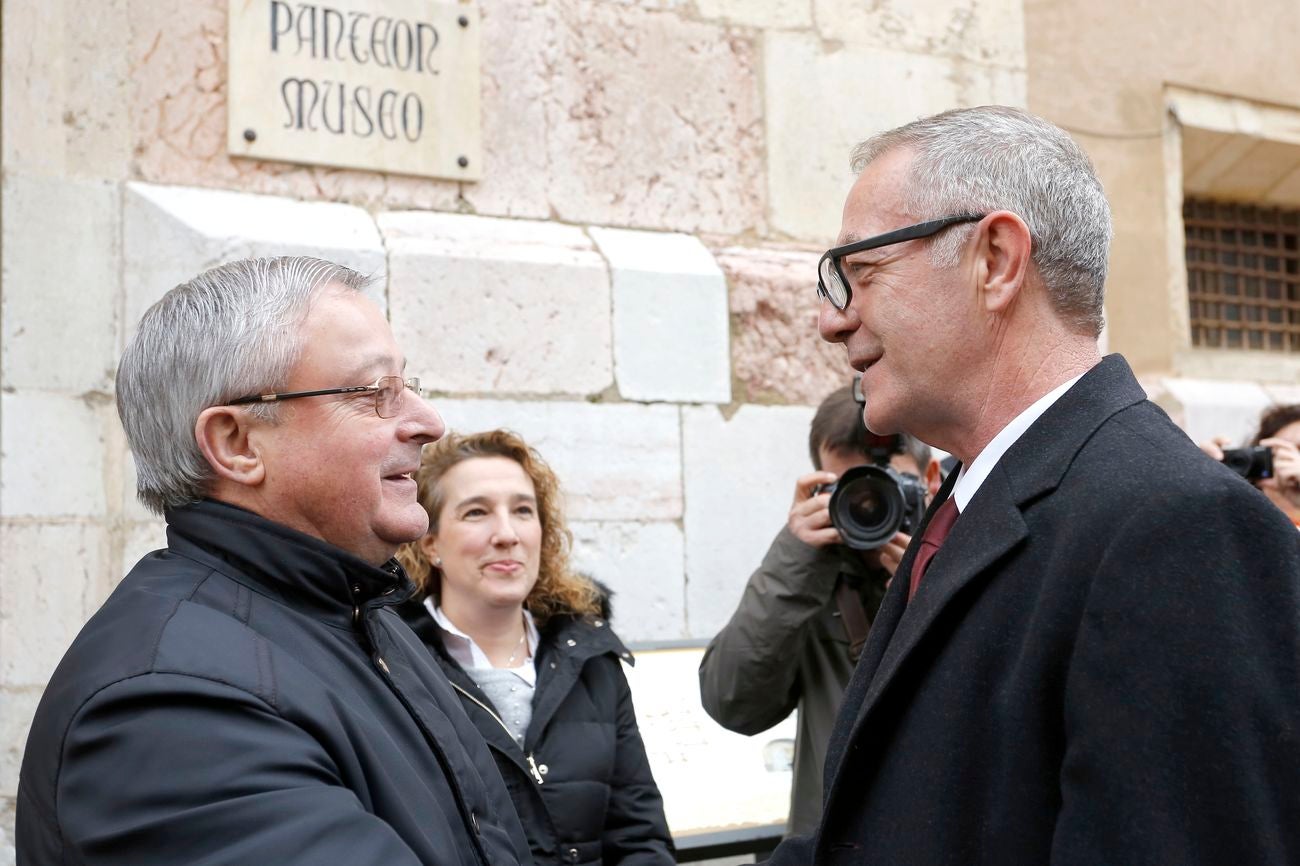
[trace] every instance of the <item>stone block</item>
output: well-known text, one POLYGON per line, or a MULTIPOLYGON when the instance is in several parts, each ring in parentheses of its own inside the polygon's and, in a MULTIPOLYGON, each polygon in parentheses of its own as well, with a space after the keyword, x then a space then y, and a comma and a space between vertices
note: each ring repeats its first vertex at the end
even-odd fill
POLYGON ((1256 431, 1260 412, 1272 402, 1267 391, 1257 383, 1242 381, 1220 381, 1186 378, 1164 378, 1154 386, 1148 385, 1149 394, 1194 441, 1199 442, 1218 436, 1227 436, 1235 442, 1243 442, 1256 431))
POLYGON ((717 250, 715 256, 730 285, 729 303, 732 321, 732 376, 743 389, 735 398, 744 402, 773 402, 816 405, 831 391, 849 381, 853 375, 842 346, 823 342, 818 331, 819 300, 815 292, 817 263, 823 250, 729 247, 717 250))
POLYGON ((596 0, 562 0, 547 5, 555 12, 542 46, 549 83, 545 125, 530 138, 547 150, 548 199, 558 219, 604 225, 737 234, 760 229, 763 222, 763 148, 757 50, 752 38, 716 22, 689 21, 675 14, 596 0))
POLYGON ((573 564, 578 571, 600 581, 614 591, 612 602, 612 624, 624 642, 682 639, 686 637, 684 559, 684 539, 679 525, 667 522, 647 522, 582 521, 569 524, 574 536, 573 564))
POLYGON ((66 0, 15 0, 4 3, 3 78, 4 82, 3 161, 6 170, 81 177, 118 178, 128 175, 131 150, 130 105, 124 94, 129 88, 130 69, 121 46, 127 42, 131 21, 127 8, 130 0, 103 0, 91 4, 66 0))
POLYGON ((104 426, 113 410, 107 397, 92 396, 86 398, 39 392, 23 391, 0 394, 0 515, 7 517, 102 517, 106 512, 104 426))
POLYGON ((727 403, 731 400, 726 281, 712 256, 696 238, 686 235, 594 228, 589 230, 610 266, 613 295, 615 376, 621 396, 630 400, 727 403))
POLYGON ((771 228, 791 236, 829 246, 838 234, 843 201, 854 179, 848 165, 851 148, 869 136, 929 114, 953 108, 995 103, 1023 106, 1025 99, 1025 68, 895 50, 891 48, 848 45, 830 52, 814 34, 770 30, 765 35, 765 80, 782 86, 767 88, 765 119, 771 228))
POLYGON ((3 336, 0 340, 4 387, 11 389, 38 388, 80 392, 110 388, 115 361, 117 314, 120 284, 119 223, 119 188, 108 183, 6 173, 3 186, 3 292, 0 301, 3 336))
MULTIPOLYGON (((39 687, 13 687, 0 685, 0 799, 16 797, 22 759, 31 723, 43 690, 39 687)), ((6 839, 13 840, 12 803, 8 821, 4 821, 4 816, 0 816, 0 864, 12 864, 13 860, 5 860, 4 844, 6 839)), ((0 814, 5 810, 0 802, 0 814)))
POLYGON ((575 521, 673 521, 682 517, 681 442, 679 411, 676 407, 586 403, 435 399, 433 403, 451 431, 476 432, 497 428, 514 430, 539 452, 556 473, 565 496, 567 519, 575 521))
POLYGON ((951 57, 1024 69, 1026 60, 1023 0, 894 0, 882 0, 865 5, 858 0, 813 0, 814 14, 822 39, 901 50, 934 56, 951 57))
POLYGON ((772 0, 757 3, 752 0, 697 0, 696 5, 700 15, 709 18, 721 19, 733 24, 763 28, 807 28, 812 26, 812 0, 772 0))
POLYGON ((116 565, 108 575, 114 587, 147 553, 167 547, 166 523, 160 519, 145 522, 128 523, 122 531, 121 540, 122 550, 116 565))
POLYGON ((102 590, 108 532, 98 523, 18 523, 6 521, 0 527, 0 548, 3 552, 3 615, 0 619, 0 682, 9 687, 43 686, 88 617, 103 600, 102 590))
POLYGON ((237 192, 128 183, 124 203, 124 238, 125 328, 128 340, 146 309, 175 286, 216 265, 246 257, 308 254, 339 263, 376 277, 369 295, 383 306, 386 282, 386 254, 373 218, 360 208, 334 203, 313 203, 237 192))
POLYGON ((812 470, 807 448, 808 430, 814 408, 801 406, 764 406, 744 405, 728 420, 714 407, 683 407, 683 475, 685 482, 686 589, 689 632, 694 638, 709 638, 726 623, 738 602, 746 582, 786 520, 798 477, 812 470))
POLYGON ((409 370, 425 379, 429 387, 440 391, 590 394, 603 392, 612 382, 609 278, 603 261, 581 229, 552 223, 415 212, 381 214, 378 218, 390 255, 390 313, 396 338, 407 354, 409 370))

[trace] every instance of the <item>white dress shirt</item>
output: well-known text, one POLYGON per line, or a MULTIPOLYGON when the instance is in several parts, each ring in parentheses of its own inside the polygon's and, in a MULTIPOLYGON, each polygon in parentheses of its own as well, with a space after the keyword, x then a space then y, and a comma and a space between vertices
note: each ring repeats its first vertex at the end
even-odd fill
POLYGON ((1001 430, 969 465, 963 464, 951 494, 960 514, 965 511, 970 501, 1005 453, 1030 427, 1043 414, 1083 376, 1081 374, 1058 386, 1025 409, 1001 430))
MULTIPOLYGON (((478 669, 490 669, 494 667, 486 655, 471 637, 456 626, 434 602, 432 597, 427 597, 424 602, 444 634, 444 644, 450 656, 467 671, 478 669)), ((531 686, 536 687, 536 671, 534 661, 539 638, 539 634, 531 614, 525 608, 523 615, 526 631, 527 654, 518 667, 507 669, 531 686)))

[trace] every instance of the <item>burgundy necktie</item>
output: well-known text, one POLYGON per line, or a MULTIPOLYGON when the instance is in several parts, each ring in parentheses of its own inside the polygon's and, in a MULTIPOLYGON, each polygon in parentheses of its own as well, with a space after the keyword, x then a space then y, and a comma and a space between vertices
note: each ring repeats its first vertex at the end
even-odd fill
POLYGON ((926 529, 921 541, 920 547, 912 564, 910 577, 909 600, 914 597, 926 569, 949 533, 959 514, 954 498, 950 496, 936 511, 926 529))

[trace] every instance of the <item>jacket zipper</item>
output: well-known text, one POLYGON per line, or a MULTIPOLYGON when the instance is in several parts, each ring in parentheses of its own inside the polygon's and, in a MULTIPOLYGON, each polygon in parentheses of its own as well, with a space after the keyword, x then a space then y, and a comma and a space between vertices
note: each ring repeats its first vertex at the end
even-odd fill
MULTIPOLYGON (((513 735, 500 717, 489 707, 456 683, 449 680, 452 687, 464 695, 489 714, 503 729, 513 741, 513 735)), ((528 753, 525 757, 532 775, 538 785, 543 785, 543 779, 532 753, 528 753)))

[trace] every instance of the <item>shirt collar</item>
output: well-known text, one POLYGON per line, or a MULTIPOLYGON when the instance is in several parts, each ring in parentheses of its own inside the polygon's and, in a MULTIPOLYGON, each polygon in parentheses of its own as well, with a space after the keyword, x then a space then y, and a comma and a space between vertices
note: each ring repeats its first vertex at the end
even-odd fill
POLYGON ((1066 381, 1040 398, 1019 414, 1001 430, 969 465, 963 465, 953 489, 952 496, 960 512, 964 512, 979 488, 1005 453, 1031 426, 1043 414, 1081 378, 1081 374, 1066 381))
MULTIPOLYGON (((450 656, 467 671, 478 669, 491 669, 493 666, 487 656, 472 638, 452 622, 435 602, 432 596, 427 596, 423 602, 444 634, 444 644, 450 656)), ((526 630, 530 665, 527 661, 519 667, 513 670, 526 680, 532 682, 535 669, 536 652, 540 636, 531 613, 524 609, 523 614, 526 630)))

